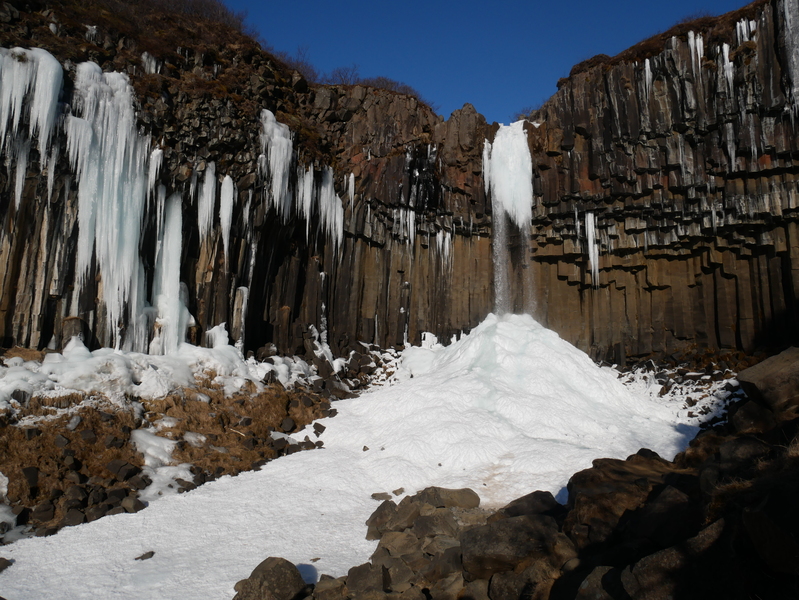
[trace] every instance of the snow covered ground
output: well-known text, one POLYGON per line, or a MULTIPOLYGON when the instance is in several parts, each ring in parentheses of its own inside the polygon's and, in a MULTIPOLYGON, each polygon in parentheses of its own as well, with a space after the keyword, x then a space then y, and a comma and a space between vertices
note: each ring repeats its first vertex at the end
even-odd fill
MULTIPOLYGON (((183 598, 231 599, 234 585, 267 556, 282 556, 299 565, 309 582, 323 572, 336 576, 367 560, 377 543, 365 541, 365 521, 378 504, 370 494, 401 489, 410 494, 427 486, 470 487, 479 493, 485 506, 498 506, 536 489, 552 491, 560 501, 566 501, 565 486, 571 473, 590 466, 595 457, 626 457, 645 446, 670 459, 697 433, 679 396, 658 396, 659 387, 638 378, 626 387, 615 370, 598 368, 588 357, 525 315, 488 316, 478 328, 446 348, 429 339, 422 347, 405 350, 392 382, 354 399, 337 402, 338 417, 322 420, 324 449, 293 454, 267 464, 261 471, 221 478, 190 493, 163 497, 139 513, 106 517, 89 524, 64 529, 52 537, 23 539, 0 550, 14 564, 0 575, 0 595, 15 600, 46 598, 168 599, 183 598), (156 552, 150 560, 133 560, 149 550, 156 552)), ((297 436, 313 435, 311 427, 297 436)))

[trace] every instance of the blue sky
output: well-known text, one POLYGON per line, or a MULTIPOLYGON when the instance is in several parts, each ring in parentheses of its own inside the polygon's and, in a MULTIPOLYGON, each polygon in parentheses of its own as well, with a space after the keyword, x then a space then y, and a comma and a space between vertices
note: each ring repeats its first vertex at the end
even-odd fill
POLYGON ((507 122, 522 108, 540 103, 555 93, 557 79, 567 76, 573 65, 598 53, 613 55, 654 34, 664 31, 685 17, 699 13, 720 14, 745 6, 744 0, 673 0, 655 3, 648 0, 587 1, 495 0, 491 3, 466 0, 455 2, 405 0, 401 2, 350 0, 295 0, 280 2, 225 0, 230 9, 248 12, 248 21, 273 48, 294 54, 299 46, 307 48, 308 56, 320 72, 328 72, 337 67, 357 64, 362 77, 384 76, 407 83, 438 107, 439 113, 446 117, 468 101, 490 121, 507 122))

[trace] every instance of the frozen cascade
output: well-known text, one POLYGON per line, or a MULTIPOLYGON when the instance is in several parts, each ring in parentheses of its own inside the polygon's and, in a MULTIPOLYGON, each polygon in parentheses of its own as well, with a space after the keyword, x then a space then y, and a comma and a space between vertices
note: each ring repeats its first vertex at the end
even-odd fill
POLYGON ((220 204, 219 213, 225 260, 227 266, 229 241, 232 217, 233 206, 236 195, 236 187, 231 177, 226 175, 222 183, 220 194, 220 204))
POLYGON ((199 191, 198 198, 198 227, 200 240, 203 241, 212 227, 216 197, 216 183, 215 162, 210 162, 206 166, 202 184, 199 191))
POLYGON ((180 279, 180 266, 182 246, 182 200, 180 194, 172 194, 166 202, 163 232, 160 241, 153 284, 153 298, 157 313, 155 335, 149 347, 150 354, 174 354, 184 340, 186 329, 190 323, 191 318, 184 302, 180 279))
POLYGON ((483 151, 483 175, 486 194, 490 194, 492 205, 492 254, 494 273, 495 310, 501 315, 512 310, 510 296, 508 266, 509 262, 507 219, 512 219, 526 237, 531 227, 533 194, 532 181, 532 162, 523 120, 507 126, 501 125, 492 144, 486 140, 483 151))
POLYGON ((348 197, 350 204, 354 204, 355 186, 355 178, 353 173, 350 173, 348 180, 348 197))
MULTIPOLYGON (((69 157, 78 182, 78 240, 76 269, 78 294, 89 272, 94 254, 102 278, 107 320, 115 345, 120 346, 121 323, 132 322, 142 313, 143 306, 129 302, 132 290, 138 290, 142 271, 139 253, 140 231, 148 187, 148 166, 150 139, 137 133, 135 114, 133 108, 134 92, 126 75, 118 73, 103 73, 97 64, 89 62, 78 65, 75 83, 75 104, 79 116, 68 116, 65 125, 69 157)), ((144 340, 126 340, 127 347, 133 342, 133 349, 141 350, 144 340)), ((136 293, 139 301, 144 300, 136 293)))
POLYGON ((585 226, 587 242, 587 249, 591 270, 592 284, 594 288, 598 287, 599 263, 598 250, 595 227, 595 215, 591 212, 586 212, 585 219, 585 226))
POLYGON ((145 73, 150 74, 155 74, 160 73, 162 64, 161 62, 147 52, 144 52, 141 57, 142 63, 145 73))
POLYGON ((493 207, 502 209, 524 233, 531 227, 533 191, 532 182, 532 163, 524 121, 518 121, 508 126, 501 125, 496 134, 493 144, 486 142, 484 149, 484 178, 487 187, 486 192, 491 194, 493 207))
POLYGON ((289 218, 291 206, 291 197, 289 193, 289 171, 292 159, 293 145, 289 127, 276 121, 274 114, 270 111, 265 109, 261 113, 262 132, 260 137, 262 152, 260 163, 262 176, 266 177, 268 171, 271 194, 271 202, 276 211, 285 221, 289 218))

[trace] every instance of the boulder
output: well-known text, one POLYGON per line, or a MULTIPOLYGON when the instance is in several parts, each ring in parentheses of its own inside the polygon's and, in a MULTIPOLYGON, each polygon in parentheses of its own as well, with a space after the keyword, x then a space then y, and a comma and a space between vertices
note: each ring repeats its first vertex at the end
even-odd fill
POLYGON ((438 508, 451 508, 455 507, 468 509, 480 506, 480 497, 472 490, 467 488, 459 489, 451 489, 436 487, 429 487, 418 493, 417 497, 420 502, 429 504, 438 508))
POLYGON ((461 548, 464 574, 467 580, 490 578, 494 573, 512 570, 522 563, 546 557, 555 541, 558 530, 557 524, 552 517, 540 515, 525 515, 501 520, 468 530, 461 535, 461 548))
POLYGON ((297 567, 292 563, 282 558, 276 557, 269 557, 258 565, 247 579, 237 582, 234 587, 236 594, 233 600, 298 600, 306 595, 306 585, 297 567))
POLYGON ((792 347, 775 356, 769 358, 738 373, 737 379, 743 389, 749 397, 764 404, 777 414, 790 408, 799 405, 799 348, 792 347))

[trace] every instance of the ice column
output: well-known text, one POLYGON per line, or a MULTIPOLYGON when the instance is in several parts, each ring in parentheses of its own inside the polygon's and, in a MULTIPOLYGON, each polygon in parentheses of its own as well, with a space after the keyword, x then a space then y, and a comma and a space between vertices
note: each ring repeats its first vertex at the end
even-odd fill
POLYGON ((166 201, 163 230, 160 242, 153 285, 153 304, 157 310, 156 333, 150 345, 150 354, 167 354, 174 353, 185 338, 185 333, 191 318, 182 298, 180 278, 180 268, 182 245, 182 202, 180 194, 173 194, 166 201))
POLYGON ((212 228, 216 194, 216 185, 215 162, 209 162, 206 167, 202 184, 198 196, 198 226, 200 241, 204 240, 208 233, 212 228))
POLYGON ((226 175, 222 183, 220 195, 220 206, 219 213, 225 260, 227 266, 229 241, 232 218, 232 212, 236 194, 236 187, 231 177, 226 175))
POLYGON ((595 215, 591 212, 587 212, 585 216, 585 224, 587 243, 587 251, 591 270, 592 284, 594 288, 598 287, 598 276, 599 272, 598 255, 598 251, 595 228, 595 215))

